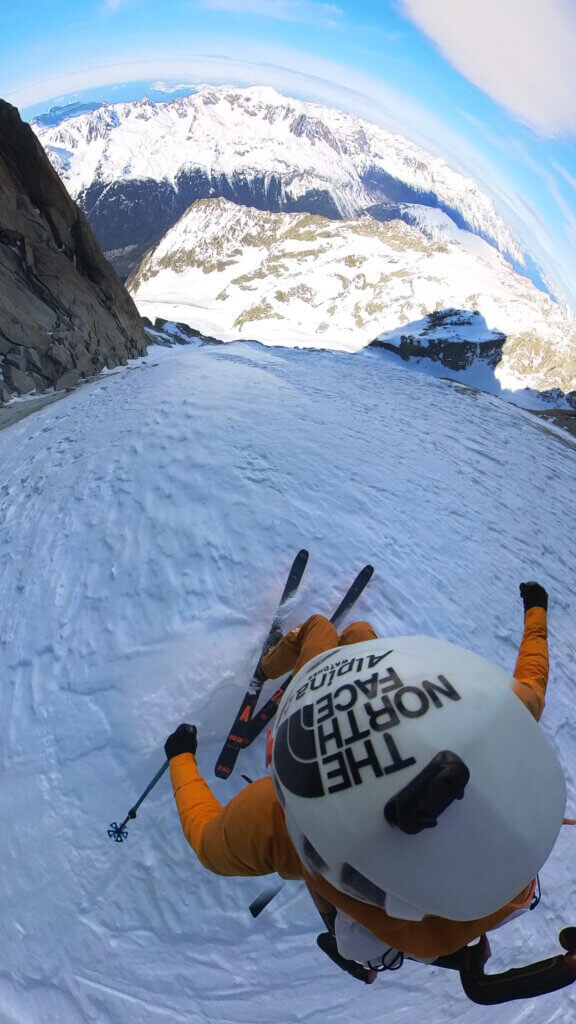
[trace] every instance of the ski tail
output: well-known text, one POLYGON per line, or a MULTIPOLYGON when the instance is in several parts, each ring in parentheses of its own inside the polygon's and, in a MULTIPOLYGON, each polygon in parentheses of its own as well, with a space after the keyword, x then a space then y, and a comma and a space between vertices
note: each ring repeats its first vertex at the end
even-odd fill
MULTIPOLYGON (((293 677, 291 673, 284 682, 254 716, 245 730, 244 746, 250 745, 257 736, 264 730, 276 713, 279 704, 293 677)), ((360 571, 344 596, 330 620, 336 627, 352 608, 363 592, 374 572, 374 567, 368 564, 360 571)))
POLYGON ((260 656, 249 686, 245 694, 228 736, 216 762, 215 771, 216 776, 225 779, 229 777, 234 767, 239 752, 245 744, 246 729, 251 720, 265 676, 261 667, 262 660, 266 653, 278 642, 282 635, 282 612, 285 605, 296 593, 308 561, 309 554, 307 550, 301 549, 296 556, 291 567, 271 626, 262 648, 260 656))

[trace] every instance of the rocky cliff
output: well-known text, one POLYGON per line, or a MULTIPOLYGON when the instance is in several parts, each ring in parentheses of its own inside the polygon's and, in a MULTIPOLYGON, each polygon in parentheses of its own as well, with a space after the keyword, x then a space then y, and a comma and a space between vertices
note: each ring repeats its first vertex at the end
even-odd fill
POLYGON ((82 378, 145 353, 146 345, 144 331, 134 303, 104 257, 85 216, 69 196, 30 127, 22 122, 16 109, 0 99, 0 405, 12 397, 51 387, 64 388, 82 378))

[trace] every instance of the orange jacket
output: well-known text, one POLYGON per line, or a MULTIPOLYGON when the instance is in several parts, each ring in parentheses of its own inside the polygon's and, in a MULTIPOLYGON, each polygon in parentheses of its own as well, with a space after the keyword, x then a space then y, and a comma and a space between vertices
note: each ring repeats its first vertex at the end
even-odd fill
MULTIPOLYGON (((318 893, 362 925, 383 942, 408 954, 427 959, 453 952, 500 924, 529 898, 530 885, 498 911, 487 917, 466 922, 457 922, 430 915, 416 922, 391 917, 383 910, 346 896, 319 876, 311 876, 299 859, 287 831, 282 810, 276 798, 271 778, 266 777, 248 785, 223 808, 199 773, 193 754, 185 753, 170 759, 170 773, 177 806, 184 834, 204 867, 217 874, 233 876, 262 875, 276 872, 285 879, 303 879, 318 893)), ((514 690, 537 720, 543 711, 548 672, 546 613, 543 609, 535 608, 526 612, 524 633, 514 673, 514 690)))

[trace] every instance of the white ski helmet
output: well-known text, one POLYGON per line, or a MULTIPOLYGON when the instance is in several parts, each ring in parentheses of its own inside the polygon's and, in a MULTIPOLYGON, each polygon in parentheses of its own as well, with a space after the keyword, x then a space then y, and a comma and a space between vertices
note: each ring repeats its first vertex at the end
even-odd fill
POLYGON ((482 657, 445 641, 419 636, 372 640, 333 649, 314 658, 296 675, 280 705, 274 729, 271 771, 277 796, 284 809, 288 831, 305 866, 344 893, 385 909, 394 916, 417 920, 428 913, 456 920, 476 919, 499 910, 530 882, 551 852, 565 811, 565 779, 554 751, 541 728, 511 688, 512 676, 482 657))

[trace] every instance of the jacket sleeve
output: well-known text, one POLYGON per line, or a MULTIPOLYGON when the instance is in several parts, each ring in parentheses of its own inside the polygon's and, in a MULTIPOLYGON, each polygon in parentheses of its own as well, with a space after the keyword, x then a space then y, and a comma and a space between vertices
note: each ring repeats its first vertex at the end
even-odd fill
POLYGON ((536 720, 539 720, 544 708, 549 666, 547 636, 547 621, 546 610, 536 607, 526 611, 523 636, 514 672, 514 692, 523 702, 536 720))
POLYGON ((286 634, 264 657, 262 663, 262 669, 268 679, 276 679, 293 670, 299 657, 301 646, 299 638, 300 626, 286 634))
POLYGON ((339 638, 336 628, 328 618, 318 614, 314 614, 299 627, 292 630, 274 647, 267 653, 262 662, 262 669, 268 678, 276 679, 288 672, 296 672, 305 664, 319 654, 338 646, 339 638))
POLYGON ((266 777, 247 786, 223 807, 215 797, 199 772, 194 756, 190 753, 184 753, 170 759, 170 774, 183 832, 203 866, 214 873, 229 876, 257 876, 276 872, 285 878, 302 878, 300 862, 287 833, 281 808, 276 799, 271 779, 266 777))

